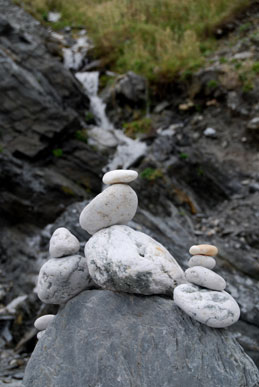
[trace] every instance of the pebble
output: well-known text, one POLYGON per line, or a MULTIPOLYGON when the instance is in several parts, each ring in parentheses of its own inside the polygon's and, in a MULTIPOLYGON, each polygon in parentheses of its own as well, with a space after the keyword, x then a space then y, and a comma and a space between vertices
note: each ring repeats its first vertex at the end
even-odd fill
POLYGON ((209 289, 221 291, 225 289, 226 285, 226 283, 224 279, 220 276, 211 270, 201 266, 195 266, 186 270, 185 273, 186 279, 190 282, 195 284, 209 289))
POLYGON ((36 320, 34 323, 35 328, 41 331, 46 329, 50 323, 51 323, 55 316, 56 315, 48 314, 43 316, 42 316, 37 319, 36 320))
POLYGON ((201 266, 209 269, 213 269, 216 265, 216 263, 215 259, 209 256, 201 255, 195 255, 191 257, 188 263, 189 267, 197 266, 201 266))
POLYGON ((213 128, 206 128, 206 129, 203 133, 206 137, 215 138, 217 137, 217 133, 215 129, 213 128))
POLYGON ((80 247, 80 244, 77 238, 67 229, 63 227, 56 229, 52 236, 50 240, 49 247, 49 252, 51 257, 53 258, 57 258, 61 257, 75 254, 79 251, 80 247))
POLYGON ((85 250, 85 255, 87 259, 90 275, 96 284, 105 289, 146 295, 159 294, 164 294, 173 295, 173 289, 179 284, 187 282, 183 271, 177 262, 164 246, 142 232, 136 231, 125 225, 115 225, 99 231, 86 243, 85 250))
POLYGON ((83 210, 80 215, 79 221, 82 228, 92 235, 101 229, 117 224, 126 224, 133 218, 137 210, 138 200, 136 193, 131 187, 125 184, 114 184, 105 189, 105 190, 94 198, 83 210))
POLYGON ((195 245, 190 248, 189 253, 192 255, 203 255, 214 256, 218 253, 218 249, 214 246, 212 245, 202 244, 200 245, 195 245))
POLYGON ((38 332, 37 335, 37 339, 40 340, 45 333, 45 330, 38 332))
POLYGON ((259 130, 259 117, 254 117, 254 118, 250 120, 247 126, 248 129, 255 130, 259 130))
POLYGON ((86 258, 79 255, 75 255, 62 258, 54 258, 50 259, 41 267, 38 278, 37 289, 38 296, 43 303, 50 304, 64 304, 70 299, 84 290, 92 287, 93 284, 89 274, 86 258))
POLYGON ((174 300, 177 306, 183 310, 187 314, 194 319, 210 327, 219 328, 223 328, 234 324, 239 318, 240 314, 240 310, 238 305, 231 295, 224 291, 220 292, 211 290, 203 289, 191 284, 181 284, 174 289, 174 300))
POLYGON ((114 170, 106 173, 103 177, 103 183, 108 185, 122 183, 129 183, 133 181, 138 178, 138 174, 136 171, 132 170, 121 170, 117 169, 119 170, 114 170))

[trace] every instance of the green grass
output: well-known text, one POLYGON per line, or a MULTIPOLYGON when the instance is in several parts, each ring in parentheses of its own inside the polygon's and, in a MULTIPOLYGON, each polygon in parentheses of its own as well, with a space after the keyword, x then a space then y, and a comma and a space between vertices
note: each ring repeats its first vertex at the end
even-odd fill
POLYGON ((33 14, 43 21, 45 21, 48 10, 61 12, 62 16, 60 21, 52 26, 60 28, 66 25, 75 26, 85 26, 95 43, 95 55, 103 60, 103 65, 117 72, 121 73, 131 70, 147 76, 150 81, 165 82, 172 80, 180 72, 195 69, 200 66, 215 47, 216 41, 212 37, 212 31, 224 20, 228 19, 242 8, 250 4, 250 0, 143 0, 137 1, 121 0, 24 0, 15 0, 23 5, 33 14))
POLYGON ((154 169, 149 167, 145 169, 140 173, 140 177, 147 180, 152 181, 163 177, 163 172, 159 169, 154 169))
POLYGON ((58 148, 53 150, 52 149, 52 154, 56 157, 62 157, 63 153, 62 149, 58 148))
POLYGON ((146 117, 141 119, 127 123, 124 123, 123 126, 125 133, 128 137, 135 138, 137 138, 139 134, 148 134, 152 129, 152 121, 150 118, 146 117))

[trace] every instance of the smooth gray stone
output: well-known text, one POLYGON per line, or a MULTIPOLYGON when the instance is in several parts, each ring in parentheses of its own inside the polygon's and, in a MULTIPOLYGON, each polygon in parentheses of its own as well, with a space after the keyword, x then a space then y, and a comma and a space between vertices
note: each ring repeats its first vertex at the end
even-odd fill
POLYGON ((257 368, 241 347, 231 336, 227 330, 216 330, 197 323, 191 319, 177 307, 171 299, 154 296, 137 296, 103 290, 94 290, 83 292, 66 304, 56 317, 36 346, 25 372, 24 387, 165 387, 257 387, 259 382, 259 374, 257 368))

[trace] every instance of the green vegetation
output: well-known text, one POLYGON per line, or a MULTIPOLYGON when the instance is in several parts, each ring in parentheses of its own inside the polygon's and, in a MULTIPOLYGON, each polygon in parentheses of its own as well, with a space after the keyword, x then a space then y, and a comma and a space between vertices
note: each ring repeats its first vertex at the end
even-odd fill
POLYGON ((217 87, 218 85, 218 81, 216 80, 210 80, 207 85, 210 89, 213 89, 217 87))
POLYGON ((86 123, 91 124, 95 121, 95 118, 93 113, 89 111, 89 112, 86 113, 85 118, 86 123))
POLYGON ((179 158, 185 160, 189 158, 189 155, 186 153, 180 153, 179 158))
POLYGON ((216 44, 212 33, 217 26, 227 18, 229 18, 242 8, 250 4, 250 0, 181 0, 143 0, 139 1, 119 0, 28 0, 15 0, 23 5, 42 21, 46 20, 47 11, 61 11, 62 17, 60 21, 51 25, 59 29, 66 25, 86 27, 95 44, 95 55, 102 59, 104 65, 119 73, 124 72, 129 69, 147 76, 150 81, 161 82, 171 81, 180 71, 192 70, 204 63, 204 56, 209 55, 216 44))
POLYGON ((152 181, 153 181, 162 177, 163 177, 163 173, 160 169, 146 168, 140 173, 140 177, 147 180, 152 181))
POLYGON ((52 150, 52 152, 55 157, 62 157, 63 153, 62 149, 59 148, 57 149, 52 150))
POLYGON ((254 62, 253 66, 252 64, 252 70, 255 72, 253 73, 259 74, 259 62, 254 62))
POLYGON ((150 118, 146 117, 129 123, 124 123, 123 126, 125 133, 128 137, 135 138, 139 135, 138 134, 144 133, 147 134, 152 130, 152 121, 150 118))
POLYGON ((85 130, 77 130, 75 133, 75 135, 76 139, 82 142, 87 143, 88 141, 88 139, 87 134, 85 130))

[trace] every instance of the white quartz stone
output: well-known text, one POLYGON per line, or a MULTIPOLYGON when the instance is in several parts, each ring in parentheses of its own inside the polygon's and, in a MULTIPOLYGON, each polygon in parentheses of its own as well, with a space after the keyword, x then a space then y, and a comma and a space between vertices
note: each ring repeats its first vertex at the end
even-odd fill
POLYGON ((191 255, 203 255, 214 256, 218 253, 218 249, 214 246, 212 245, 202 244, 200 245, 195 245, 191 247, 189 251, 191 255))
POLYGON ((86 244, 85 249, 85 253, 87 260, 90 274, 96 284, 103 288, 111 290, 148 295, 153 294, 168 294, 172 295, 174 287, 186 281, 183 271, 171 254, 159 243, 147 235, 143 233, 136 231, 127 226, 121 225, 115 225, 97 232, 86 244))
POLYGON ((91 287, 92 283, 88 270, 86 258, 79 255, 69 256, 70 257, 49 259, 41 268, 39 274, 37 288, 38 296, 42 302, 49 304, 62 304, 67 302, 68 300, 87 288, 91 287))
POLYGON ((226 285, 226 283, 224 279, 216 273, 211 270, 201 266, 195 266, 186 270, 185 273, 186 279, 190 282, 195 284, 209 289, 221 291, 225 289, 226 285))
POLYGON ((129 183, 133 181, 138 177, 138 173, 136 171, 132 170, 112 170, 114 171, 107 172, 103 177, 103 183, 108 185, 112 184, 121 183, 129 183))
POLYGON ((37 335, 37 339, 40 340, 45 333, 45 330, 38 332, 37 335))
POLYGON ((216 263, 215 259, 210 256, 200 255, 195 255, 191 257, 188 263, 189 267, 198 266, 202 266, 209 269, 213 269, 216 265, 216 263))
POLYGON ((55 316, 56 315, 48 314, 43 316, 42 316, 37 319, 34 323, 35 328, 41 331, 46 329, 48 326, 53 320, 55 316))
POLYGON ((79 221, 82 228, 90 234, 93 234, 99 230, 116 224, 124 224, 129 222, 134 216, 137 210, 138 200, 135 191, 129 186, 125 184, 114 184, 105 189, 105 190, 94 198, 81 212, 79 221))
POLYGON ((77 238, 67 229, 63 227, 56 229, 52 236, 50 240, 49 247, 49 251, 50 255, 52 258, 56 258, 75 254, 79 251, 80 247, 80 244, 77 238))
POLYGON ((203 289, 191 284, 183 284, 176 287, 174 291, 174 300, 176 304, 179 307, 192 318, 208 326, 216 328, 223 328, 234 324, 239 318, 240 314, 240 310, 238 305, 231 295, 224 291, 220 292, 211 290, 203 289))

